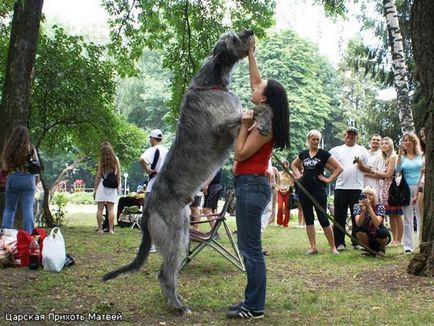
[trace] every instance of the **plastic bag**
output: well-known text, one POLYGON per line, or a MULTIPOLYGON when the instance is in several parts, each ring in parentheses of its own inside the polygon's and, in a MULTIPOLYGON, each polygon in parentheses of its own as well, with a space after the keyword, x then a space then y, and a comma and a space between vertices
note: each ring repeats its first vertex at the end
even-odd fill
POLYGON ((64 266, 66 257, 65 244, 63 236, 59 228, 55 226, 51 231, 49 235, 45 239, 43 243, 42 259, 42 263, 45 271, 60 272, 64 266))

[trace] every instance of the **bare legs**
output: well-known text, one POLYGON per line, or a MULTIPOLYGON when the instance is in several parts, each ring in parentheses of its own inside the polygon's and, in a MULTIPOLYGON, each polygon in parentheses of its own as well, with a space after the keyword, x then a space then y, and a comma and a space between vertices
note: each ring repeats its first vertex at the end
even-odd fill
POLYGON ((98 229, 97 231, 99 235, 103 234, 102 226, 103 220, 103 211, 105 206, 107 205, 107 209, 109 226, 109 233, 112 234, 114 233, 114 203, 106 202, 98 202, 97 205, 97 221, 98 229))
POLYGON ((401 244, 403 233, 403 220, 401 215, 390 215, 390 225, 392 233, 392 239, 391 245, 394 246, 401 244))
MULTIPOLYGON (((306 225, 306 230, 310 245, 311 248, 308 251, 308 253, 317 253, 316 240, 316 235, 315 226, 313 225, 306 225)), ((335 254, 337 253, 337 251, 335 245, 333 231, 331 226, 328 226, 323 228, 325 236, 330 246, 331 252, 335 254)))
POLYGON ((304 227, 305 222, 304 221, 304 217, 302 207, 300 201, 297 202, 298 210, 298 226, 300 227, 304 227))
POLYGON ((97 213, 96 215, 98 228, 97 233, 100 235, 104 234, 103 233, 102 227, 103 219, 103 212, 105 204, 104 202, 97 202, 97 213))
POLYGON ((108 214, 109 230, 109 234, 114 234, 114 214, 115 216, 114 209, 114 203, 106 202, 108 214))
MULTIPOLYGON (((200 215, 200 211, 199 207, 194 207, 190 206, 191 211, 191 215, 193 219, 193 222, 199 222, 201 219, 199 215, 200 215)), ((195 230, 199 230, 199 224, 193 224, 192 228, 195 230)))

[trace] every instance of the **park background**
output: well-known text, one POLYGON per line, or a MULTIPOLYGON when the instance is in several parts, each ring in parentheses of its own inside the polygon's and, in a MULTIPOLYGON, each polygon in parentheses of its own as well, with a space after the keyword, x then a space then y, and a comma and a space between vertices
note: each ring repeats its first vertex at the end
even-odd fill
MULTIPOLYGON (((29 127, 43 165, 42 179, 47 193, 53 195, 59 184, 65 180, 67 192, 75 180, 84 180, 87 189, 92 187, 99 144, 105 140, 111 140, 121 161, 124 173, 128 173, 127 187, 132 190, 144 178, 137 159, 148 145, 148 131, 157 127, 165 133, 165 144, 169 146, 174 136, 179 103, 184 90, 221 33, 229 29, 253 28, 258 36, 258 61, 263 77, 278 78, 287 89, 291 106, 291 151, 278 153, 278 157, 292 159, 304 147, 306 131, 314 128, 323 132, 325 149, 341 144, 344 128, 352 124, 360 130, 360 143, 366 146, 369 135, 375 132, 392 137, 397 143, 402 131, 397 98, 390 89, 394 84, 389 34, 383 15, 384 1, 358 1, 358 7, 329 6, 334 1, 295 1, 284 10, 280 1, 275 8, 274 1, 246 2, 205 1, 141 2, 142 10, 129 8, 137 1, 102 1, 112 22, 107 29, 96 24, 76 28, 48 15, 41 21, 31 93, 30 109, 22 117, 29 127), (352 20, 348 26, 341 22, 341 14, 352 20), (355 22, 358 33, 348 33, 355 22), (306 35, 313 25, 315 37, 306 35), (299 27, 296 21, 302 21, 305 27, 299 27), (344 26, 334 30, 326 26, 344 26), (228 10, 235 14, 228 19, 228 10), (335 49, 328 54, 327 47, 335 49)), ((411 277, 404 272, 410 258, 391 249, 391 261, 362 260, 352 251, 333 261, 325 254, 314 260, 301 260, 305 238, 301 230, 292 230, 293 236, 271 228, 264 240, 275 253, 268 264, 272 276, 269 284, 282 294, 270 302, 276 309, 270 311, 272 325, 295 318, 302 324, 326 323, 355 324, 374 323, 431 324, 431 317, 427 312, 432 304, 432 280, 411 277), (324 273, 334 281, 329 287, 305 289, 311 278, 319 277, 317 273, 324 273), (323 321, 320 314, 327 306, 331 311, 323 321), (331 290, 343 295, 329 300, 331 290), (353 302, 343 310, 342 302, 353 302), (330 275, 342 275, 339 281, 330 275), (363 285, 361 292, 353 291, 363 285)), ((94 214, 81 212, 76 218, 65 217, 65 233, 69 251, 75 255, 80 265, 57 276, 45 274, 28 274, 21 270, 13 271, 3 298, 10 299, 16 295, 32 298, 27 302, 34 311, 69 311, 72 300, 77 300, 76 311, 115 311, 120 308, 130 312, 126 315, 134 324, 142 305, 154 323, 164 314, 157 287, 150 289, 151 300, 134 295, 120 305, 120 300, 101 299, 107 295, 113 298, 121 288, 127 293, 131 284, 155 284, 154 272, 159 258, 152 258, 147 272, 109 286, 111 293, 98 284, 101 274, 108 270, 107 256, 116 267, 131 259, 140 234, 121 229, 118 238, 94 238, 94 214), (20 277, 38 280, 38 285, 21 287, 20 277), (77 295, 64 302, 69 293, 63 284, 70 284, 77 295), (80 303, 80 293, 86 300, 80 303), (43 295, 34 301, 39 292, 43 295)), ((210 295, 201 304, 196 294, 190 294, 190 299, 198 313, 192 316, 191 323, 205 323, 224 311, 227 297, 237 297, 243 276, 229 270, 217 261, 219 269, 198 269, 194 275, 202 290, 215 286, 215 280, 202 277, 228 272, 229 277, 222 277, 226 286, 213 302, 210 295), (208 311, 203 318, 200 309, 208 311), (229 290, 233 281, 237 286, 229 290)), ((413 1, 396 1, 408 73, 408 88, 415 127, 418 131, 426 119, 421 92, 417 84, 409 23, 413 1)), ((4 87, 14 1, 5 0, 0 7, 0 84, 4 87)), ((245 107, 249 107, 249 88, 245 61, 239 65, 233 77, 232 88, 241 98, 245 107)), ((91 9, 77 3, 82 15, 96 18, 91 9)), ((0 122, 3 142, 9 120, 3 118, 0 122)), ((229 159, 225 169, 225 184, 230 186, 229 159)), ((184 277, 185 291, 195 286, 184 277)), ((213 266, 211 259, 200 262, 213 266)), ((2 95, 2 108, 6 99, 2 95)))

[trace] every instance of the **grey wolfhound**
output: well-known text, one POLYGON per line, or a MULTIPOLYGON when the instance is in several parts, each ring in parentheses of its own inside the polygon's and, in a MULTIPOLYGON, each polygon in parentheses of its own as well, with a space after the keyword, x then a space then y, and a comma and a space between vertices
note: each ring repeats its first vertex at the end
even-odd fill
POLYGON ((166 297, 168 309, 180 314, 191 312, 183 303, 177 292, 177 280, 180 265, 187 249, 189 238, 189 205, 199 189, 224 163, 234 142, 241 117, 241 105, 238 97, 228 90, 232 70, 238 61, 247 56, 250 42, 254 41, 253 31, 247 30, 240 33, 229 32, 222 35, 184 95, 181 106, 175 141, 171 147, 161 170, 157 176, 151 192, 145 200, 141 222, 141 227, 143 234, 142 241, 135 259, 128 265, 106 274, 102 280, 108 280, 116 277, 122 273, 138 270, 148 257, 152 241, 154 242, 163 259, 158 275, 162 293, 166 297))

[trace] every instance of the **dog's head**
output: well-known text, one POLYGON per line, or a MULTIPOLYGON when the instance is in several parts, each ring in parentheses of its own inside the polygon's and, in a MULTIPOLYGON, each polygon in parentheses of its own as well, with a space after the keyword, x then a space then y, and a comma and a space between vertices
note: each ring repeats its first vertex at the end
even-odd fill
POLYGON ((254 42, 254 34, 252 30, 246 30, 239 33, 232 32, 228 32, 222 35, 213 50, 213 56, 217 59, 222 62, 230 63, 234 63, 243 58, 247 56, 249 47, 251 42, 254 42))

